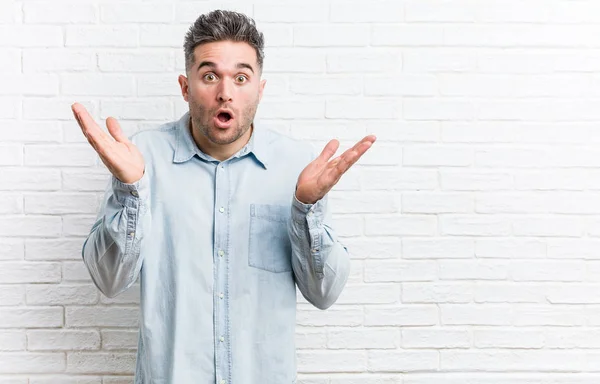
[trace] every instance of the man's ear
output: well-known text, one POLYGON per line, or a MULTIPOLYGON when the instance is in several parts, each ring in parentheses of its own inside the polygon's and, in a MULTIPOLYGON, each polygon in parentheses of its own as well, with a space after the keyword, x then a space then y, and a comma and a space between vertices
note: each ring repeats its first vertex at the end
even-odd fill
POLYGON ((262 79, 259 86, 259 102, 261 101, 263 94, 264 88, 266 84, 266 79, 262 79))
POLYGON ((182 95, 185 101, 188 102, 189 86, 187 77, 183 75, 179 75, 178 80, 181 90, 182 95))

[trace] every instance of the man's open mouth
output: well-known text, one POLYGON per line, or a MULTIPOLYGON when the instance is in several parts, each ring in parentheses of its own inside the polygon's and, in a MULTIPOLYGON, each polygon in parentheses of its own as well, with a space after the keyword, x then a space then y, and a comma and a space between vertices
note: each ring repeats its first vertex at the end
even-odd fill
POLYGON ((220 112, 217 116, 218 120, 222 122, 227 122, 231 120, 232 119, 232 115, 228 112, 220 112))

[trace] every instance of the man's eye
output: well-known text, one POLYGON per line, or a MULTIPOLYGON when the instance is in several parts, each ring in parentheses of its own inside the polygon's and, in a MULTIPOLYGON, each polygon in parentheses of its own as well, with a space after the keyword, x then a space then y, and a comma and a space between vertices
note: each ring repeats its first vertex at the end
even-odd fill
POLYGON ((242 83, 246 81, 247 80, 246 76, 242 75, 238 75, 236 78, 236 80, 238 83, 242 83))
POLYGON ((216 76, 213 74, 206 74, 204 77, 204 79, 210 82, 214 81, 216 80, 216 76))

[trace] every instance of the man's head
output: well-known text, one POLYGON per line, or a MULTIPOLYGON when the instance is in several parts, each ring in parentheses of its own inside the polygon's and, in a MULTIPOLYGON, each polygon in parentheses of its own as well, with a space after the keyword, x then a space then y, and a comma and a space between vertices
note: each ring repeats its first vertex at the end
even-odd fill
POLYGON ((201 141, 203 145, 212 148, 234 144, 248 139, 253 120, 264 89, 265 81, 261 80, 264 40, 263 35, 256 29, 254 21, 250 18, 237 12, 217 10, 200 16, 193 24, 186 35, 184 45, 186 60, 186 76, 180 75, 179 81, 184 99, 189 103, 194 138, 201 141))

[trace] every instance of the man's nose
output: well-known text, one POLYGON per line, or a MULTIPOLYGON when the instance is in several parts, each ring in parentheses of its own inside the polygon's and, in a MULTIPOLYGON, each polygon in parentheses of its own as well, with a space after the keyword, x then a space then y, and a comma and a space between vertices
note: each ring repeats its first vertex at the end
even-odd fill
POLYGON ((217 98, 219 102, 228 102, 232 101, 232 85, 230 85, 227 81, 223 81, 220 85, 219 90, 218 88, 217 98))

